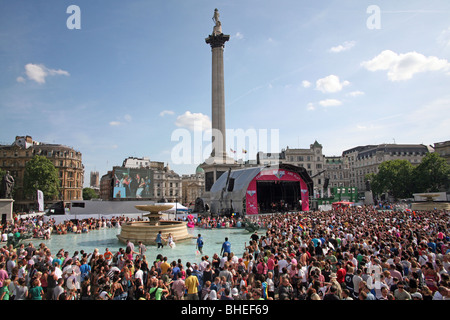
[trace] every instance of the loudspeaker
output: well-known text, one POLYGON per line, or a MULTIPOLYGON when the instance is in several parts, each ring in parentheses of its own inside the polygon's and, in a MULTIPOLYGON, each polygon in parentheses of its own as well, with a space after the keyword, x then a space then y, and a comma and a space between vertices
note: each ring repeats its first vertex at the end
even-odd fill
POLYGON ((325 178, 324 187, 322 188, 326 189, 328 186, 329 182, 329 178, 325 178))
POLYGON ((235 179, 234 178, 230 178, 228 184, 227 192, 228 191, 233 191, 235 179))

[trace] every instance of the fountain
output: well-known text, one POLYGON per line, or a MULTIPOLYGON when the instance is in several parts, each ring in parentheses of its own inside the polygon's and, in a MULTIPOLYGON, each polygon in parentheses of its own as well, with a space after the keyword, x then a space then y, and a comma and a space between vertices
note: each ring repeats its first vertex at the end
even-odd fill
POLYGON ((415 202, 411 204, 411 209, 420 211, 421 210, 431 211, 435 209, 440 210, 450 210, 450 204, 447 202, 440 201, 436 201, 434 200, 440 196, 440 194, 438 193, 418 193, 413 195, 416 197, 421 197, 425 198, 425 201, 421 202, 415 202))
POLYGON ((146 211, 150 213, 142 215, 149 220, 141 221, 135 221, 126 223, 121 226, 121 233, 117 236, 119 240, 124 243, 128 240, 135 243, 141 241, 146 245, 156 244, 155 239, 160 230, 164 239, 166 238, 170 232, 173 236, 175 242, 182 241, 194 238, 193 236, 188 233, 186 222, 180 221, 176 221, 162 220, 160 212, 168 210, 172 208, 173 204, 155 204, 151 205, 136 205, 137 210, 146 211))

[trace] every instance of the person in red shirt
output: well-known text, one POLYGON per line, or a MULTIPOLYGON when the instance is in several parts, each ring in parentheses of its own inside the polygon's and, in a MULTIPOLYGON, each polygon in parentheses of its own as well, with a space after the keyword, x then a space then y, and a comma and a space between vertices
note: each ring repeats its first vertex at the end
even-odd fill
POLYGON ((343 284, 345 282, 345 278, 346 272, 345 268, 342 267, 342 263, 340 262, 339 262, 336 264, 337 268, 336 276, 337 274, 337 280, 339 284, 343 284))
POLYGON ((111 264, 113 257, 113 255, 111 251, 107 248, 105 249, 104 258, 108 265, 111 264))

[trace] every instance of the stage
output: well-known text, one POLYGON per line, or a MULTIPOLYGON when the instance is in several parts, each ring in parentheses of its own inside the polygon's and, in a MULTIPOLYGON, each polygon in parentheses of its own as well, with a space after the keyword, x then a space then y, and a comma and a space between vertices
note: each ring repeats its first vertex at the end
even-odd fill
POLYGON ((211 189, 211 213, 220 215, 225 214, 234 213, 242 215, 253 215, 261 213, 266 213, 296 211, 310 211, 309 199, 313 192, 313 184, 312 180, 304 168, 286 164, 281 164, 277 166, 254 167, 235 170, 231 170, 228 174, 223 174, 216 182, 211 189))

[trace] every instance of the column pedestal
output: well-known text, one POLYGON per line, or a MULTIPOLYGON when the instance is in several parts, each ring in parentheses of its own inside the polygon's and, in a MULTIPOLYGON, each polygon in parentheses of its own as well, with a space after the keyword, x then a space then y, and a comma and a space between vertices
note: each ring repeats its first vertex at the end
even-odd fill
POLYGON ((13 219, 13 204, 14 200, 12 199, 0 199, 0 217, 2 222, 5 221, 12 221, 13 219))

